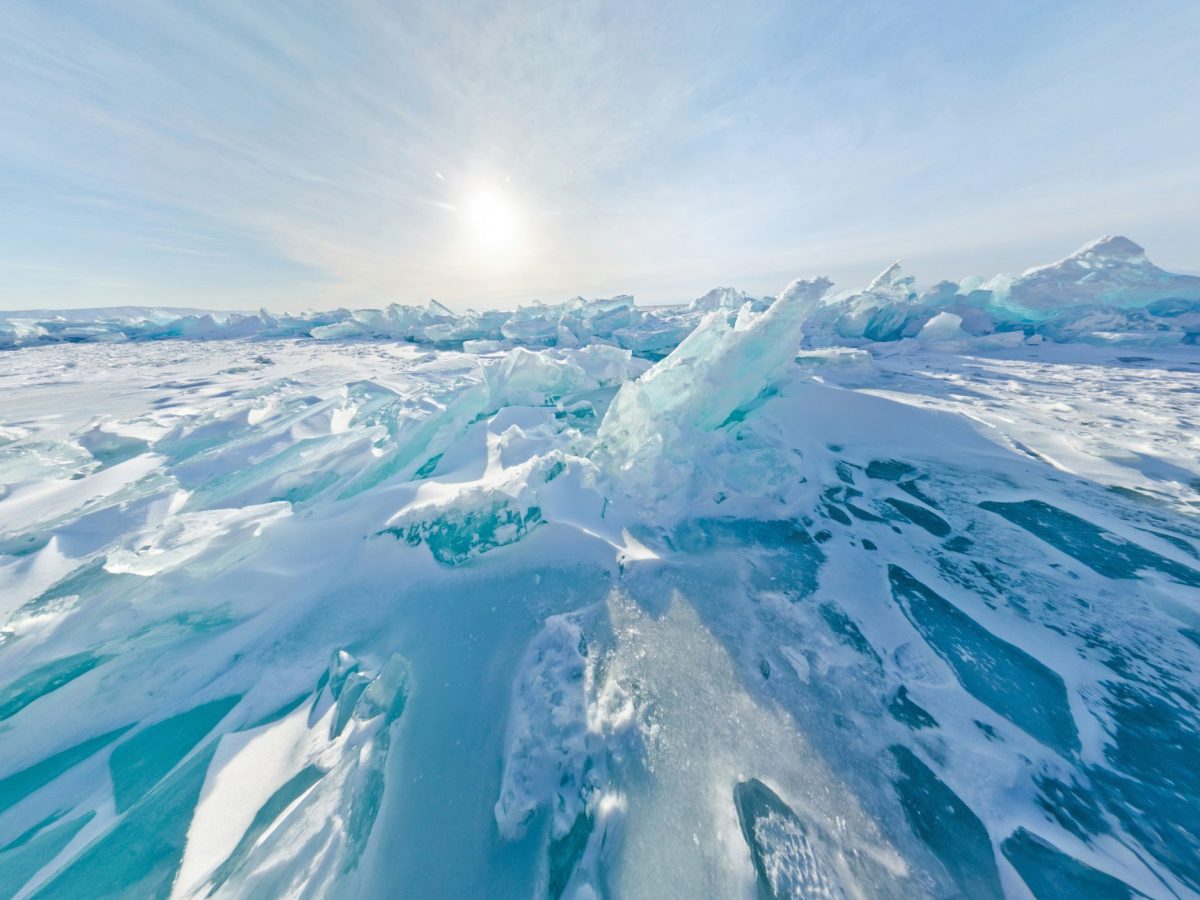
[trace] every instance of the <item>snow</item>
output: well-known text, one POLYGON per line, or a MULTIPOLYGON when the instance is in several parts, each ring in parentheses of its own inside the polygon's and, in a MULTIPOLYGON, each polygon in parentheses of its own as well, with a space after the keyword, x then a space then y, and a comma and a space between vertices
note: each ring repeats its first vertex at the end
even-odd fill
POLYGON ((943 283, 924 291, 895 264, 864 289, 834 294, 824 279, 797 280, 772 299, 721 288, 687 306, 645 310, 626 297, 459 315, 437 305, 287 316, 145 311, 8 317, 0 382, 0 894, 19 896, 791 896, 1025 896, 1049 891, 1184 896, 1200 894, 1197 669, 1200 658, 1200 482, 1194 280, 1157 271, 1132 241, 1105 238, 1059 263, 1002 280, 943 283))

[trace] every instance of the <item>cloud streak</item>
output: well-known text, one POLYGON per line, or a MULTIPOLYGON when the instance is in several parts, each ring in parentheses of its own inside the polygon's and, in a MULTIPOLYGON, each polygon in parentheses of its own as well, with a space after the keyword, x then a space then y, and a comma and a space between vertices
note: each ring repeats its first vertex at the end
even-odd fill
POLYGON ((0 222, 9 257, 43 268, 0 267, 0 307, 118 302, 293 309, 311 305, 419 302, 432 295, 458 308, 630 290, 649 300, 686 299, 719 282, 772 292, 790 275, 829 271, 842 281, 861 279, 901 252, 934 277, 1025 266, 1104 231, 1130 231, 1165 264, 1185 264, 1197 238, 1200 61, 1188 48, 1200 11, 1187 3, 1135 10, 1116 4, 918 4, 850 3, 835 10, 796 4, 435 4, 278 2, 181 4, 139 0, 113 7, 16 1, 8 6, 0 47, 0 222), (505 179, 529 226, 529 244, 515 263, 500 270, 471 254, 455 211, 468 183, 505 179))

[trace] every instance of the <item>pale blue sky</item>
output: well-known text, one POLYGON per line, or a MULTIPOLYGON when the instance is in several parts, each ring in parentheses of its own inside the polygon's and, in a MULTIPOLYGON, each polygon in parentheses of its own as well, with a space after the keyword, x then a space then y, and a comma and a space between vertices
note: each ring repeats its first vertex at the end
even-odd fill
POLYGON ((863 282, 897 256, 922 281, 1020 269, 1064 255, 1094 236, 1116 232, 1137 239, 1164 267, 1195 271, 1200 264, 1200 2, 840 2, 404 3, 276 0, 83 2, 6 0, 0 13, 0 308, 133 304, 288 309, 441 300, 456 308, 634 292, 644 301, 687 300, 720 283, 772 294, 792 277, 828 273, 843 287, 863 282), (471 219, 481 193, 502 209, 471 219), (506 230, 499 249, 488 241, 497 227, 506 230))

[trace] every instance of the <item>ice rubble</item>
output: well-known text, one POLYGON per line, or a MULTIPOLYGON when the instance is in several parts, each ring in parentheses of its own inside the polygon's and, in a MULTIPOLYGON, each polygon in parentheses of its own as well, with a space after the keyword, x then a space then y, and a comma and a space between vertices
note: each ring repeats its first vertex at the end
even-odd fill
POLYGON ((696 329, 665 359, 637 379, 623 384, 599 427, 594 458, 627 493, 652 507, 660 500, 687 501, 682 492, 698 460, 714 455, 712 435, 744 406, 770 389, 773 380, 792 360, 801 341, 803 325, 831 284, 825 279, 792 282, 764 312, 754 313, 750 302, 744 303, 732 325, 721 312, 709 313, 696 329))
MULTIPOLYGON (((1029 337, 1076 334, 1036 305, 1051 281, 1086 304, 1071 327, 1128 327, 1197 301, 1192 279, 1160 276, 1125 242, 1112 239, 1001 285, 942 285, 924 294, 894 265, 863 291, 831 296, 826 280, 795 281, 775 299, 720 289, 684 309, 642 311, 627 298, 459 317, 438 306, 309 317, 305 342, 281 316, 238 319, 256 343, 221 341, 23 348, 0 356, 0 710, 0 894, 42 897, 112 894, 172 896, 748 896, 1188 896, 1200 891, 1200 782, 1193 772, 1200 718, 1191 676, 1200 664, 1200 478, 1194 420, 1195 348, 1159 347, 1126 357, 1089 345, 1023 346, 1029 337)), ((219 333, 219 319, 147 313, 130 337, 219 333)))
MULTIPOLYGON (((1151 263, 1140 246, 1120 235, 1094 240, 1059 262, 1030 269, 1022 274, 941 282, 922 292, 896 261, 864 289, 841 292, 813 311, 807 331, 810 342, 821 344, 979 338, 991 334, 1040 335, 1053 341, 1140 342, 1194 342, 1200 331, 1200 277, 1168 273, 1151 263), (948 317, 958 317, 957 332, 948 317)), ((382 309, 337 310, 296 314, 222 313, 187 310, 120 308, 58 312, 45 310, 0 314, 0 349, 64 342, 249 339, 396 340, 483 353, 514 346, 571 348, 595 343, 613 345, 650 359, 661 358, 675 348, 709 314, 720 311, 731 317, 747 302, 759 313, 774 301, 719 287, 683 306, 638 307, 630 295, 588 301, 578 297, 561 304, 532 303, 514 310, 455 313, 433 299, 424 307, 392 304, 382 309)))

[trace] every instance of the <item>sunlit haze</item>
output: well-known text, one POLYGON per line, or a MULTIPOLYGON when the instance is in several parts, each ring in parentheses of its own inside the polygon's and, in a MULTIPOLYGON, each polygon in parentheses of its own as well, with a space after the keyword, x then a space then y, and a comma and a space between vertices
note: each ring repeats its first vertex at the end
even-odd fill
MULTIPOLYGON (((523 232, 519 202, 501 187, 486 183, 481 183, 469 187, 464 193, 463 204, 455 209, 473 242, 473 249, 482 258, 497 263, 515 263, 523 256, 524 243, 530 238, 523 232)), ((464 255, 469 259, 471 252, 470 248, 464 255)))

